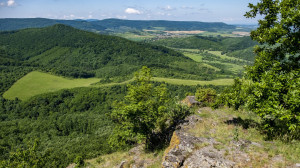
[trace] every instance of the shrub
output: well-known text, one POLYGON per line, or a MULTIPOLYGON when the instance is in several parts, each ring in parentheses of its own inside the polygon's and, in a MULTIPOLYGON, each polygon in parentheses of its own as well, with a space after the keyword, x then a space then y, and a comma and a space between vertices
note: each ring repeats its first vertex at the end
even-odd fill
POLYGON ((200 102, 202 102, 206 104, 207 103, 213 103, 215 100, 216 95, 216 91, 214 89, 210 88, 198 88, 195 94, 196 100, 200 102))

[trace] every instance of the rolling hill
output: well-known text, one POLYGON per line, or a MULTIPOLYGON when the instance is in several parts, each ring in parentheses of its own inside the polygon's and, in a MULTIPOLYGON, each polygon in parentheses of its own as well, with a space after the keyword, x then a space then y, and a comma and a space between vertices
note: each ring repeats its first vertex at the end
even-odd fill
POLYGON ((197 62, 181 53, 172 49, 147 43, 138 43, 114 36, 102 35, 73 28, 65 25, 53 23, 54 25, 42 28, 29 28, 21 30, 7 31, 0 32, 0 138, 0 161, 8 160, 10 153, 29 145, 37 138, 40 140, 40 146, 37 152, 49 154, 45 167, 65 167, 79 157, 91 158, 112 152, 116 149, 111 148, 107 139, 111 135, 114 125, 108 116, 113 110, 113 102, 123 99, 127 89, 123 84, 112 85, 115 81, 107 84, 89 87, 91 83, 96 83, 99 79, 91 77, 121 79, 126 83, 140 67, 146 65, 152 69, 154 74, 153 83, 157 85, 161 82, 167 81, 166 85, 171 90, 172 98, 178 96, 182 99, 187 92, 194 92, 199 84, 209 84, 218 85, 231 84, 233 80, 224 78, 233 78, 235 74, 218 69, 201 62, 197 62), (220 79, 208 82, 199 80, 208 80, 211 79, 220 79), (2 96, 9 88, 13 88, 8 92, 2 96), (89 78, 87 79, 73 79, 75 78, 89 78))
POLYGON ((145 29, 151 29, 162 28, 165 30, 172 31, 179 30, 177 31, 186 30, 198 30, 211 31, 231 29, 235 29, 235 26, 224 24, 226 23, 218 22, 207 22, 187 21, 176 21, 156 20, 132 20, 112 19, 103 19, 105 20, 96 21, 91 23, 97 24, 103 26, 107 28, 126 27, 132 28, 140 30, 145 29))
POLYGON ((17 61, 25 62, 40 68, 60 75, 74 77, 108 77, 132 75, 133 72, 145 65, 153 69, 156 76, 192 79, 203 79, 212 76, 202 72, 214 72, 214 70, 192 60, 180 53, 170 49, 144 43, 140 43, 134 42, 118 37, 97 34, 76 29, 69 26, 59 24, 44 28, 27 29, 0 33, 0 57, 17 61))
POLYGON ((91 31, 111 32, 111 31, 123 29, 125 28, 130 29, 138 29, 136 30, 162 28, 162 29, 171 31, 178 30, 202 30, 207 31, 228 30, 235 29, 237 26, 230 25, 220 22, 211 22, 181 21, 176 21, 154 20, 127 20, 115 19, 93 20, 58 20, 42 18, 8 18, 6 19, 0 19, 0 31, 17 30, 27 28, 38 28, 50 26, 56 24, 63 24, 71 26, 79 29, 91 31), (104 30, 108 29, 108 31, 104 30))
POLYGON ((191 37, 179 38, 172 38, 162 39, 151 41, 147 41, 150 43, 156 45, 164 46, 166 47, 178 49, 196 49, 202 51, 206 50, 215 51, 221 51, 224 55, 225 53, 229 56, 247 61, 254 62, 254 58, 253 47, 258 44, 258 43, 254 41, 249 37, 216 37, 194 36, 189 36, 191 37))

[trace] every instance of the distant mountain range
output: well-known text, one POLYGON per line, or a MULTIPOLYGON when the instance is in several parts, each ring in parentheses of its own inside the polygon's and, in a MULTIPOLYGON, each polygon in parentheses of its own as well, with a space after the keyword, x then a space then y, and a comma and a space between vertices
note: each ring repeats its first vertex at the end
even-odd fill
POLYGON ((80 29, 90 31, 107 32, 125 28, 128 29, 135 29, 139 30, 146 29, 160 29, 170 31, 182 31, 197 30, 210 31, 214 32, 215 31, 236 29, 236 26, 227 24, 220 22, 207 22, 185 21, 176 21, 154 20, 131 20, 111 19, 97 20, 93 19, 85 20, 58 20, 42 18, 8 18, 6 19, 0 19, 0 31, 18 30, 28 28, 38 28, 50 26, 57 24, 63 24, 71 26, 80 29))

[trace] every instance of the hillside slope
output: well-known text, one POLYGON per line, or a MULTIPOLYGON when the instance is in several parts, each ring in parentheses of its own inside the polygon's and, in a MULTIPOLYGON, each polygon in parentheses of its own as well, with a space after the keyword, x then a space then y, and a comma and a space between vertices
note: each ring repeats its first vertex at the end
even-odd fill
POLYGON ((121 166, 126 167, 161 168, 190 168, 215 167, 219 168, 230 167, 266 167, 283 168, 281 167, 295 168, 299 167, 300 151, 299 140, 292 143, 286 143, 278 140, 266 141, 258 129, 259 125, 258 121, 258 117, 247 111, 236 111, 226 108, 214 110, 208 107, 201 108, 194 108, 197 110, 196 114, 190 115, 180 124, 174 132, 168 148, 152 152, 145 152, 141 146, 137 146, 127 151, 117 152, 100 156, 96 158, 87 160, 85 162, 86 167, 104 168, 117 167, 121 166))
POLYGON ((130 75, 144 64, 154 70, 155 76, 197 79, 210 78, 214 70, 204 66, 186 57, 180 53, 164 47, 155 46, 148 44, 134 42, 118 37, 97 34, 76 29, 69 26, 59 24, 45 28, 27 29, 17 31, 5 32, 0 32, 0 57, 12 59, 16 61, 22 61, 54 73, 65 76, 78 77, 102 77, 123 76, 130 75))

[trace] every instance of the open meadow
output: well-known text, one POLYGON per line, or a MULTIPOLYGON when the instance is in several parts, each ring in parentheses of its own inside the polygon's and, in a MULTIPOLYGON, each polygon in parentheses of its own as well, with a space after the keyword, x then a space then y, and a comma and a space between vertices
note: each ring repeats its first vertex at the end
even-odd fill
POLYGON ((25 100, 35 95, 51 92, 57 91, 62 89, 66 89, 78 87, 85 87, 90 86, 90 84, 100 81, 96 78, 80 79, 70 79, 53 75, 41 72, 35 71, 29 73, 25 76, 19 80, 7 91, 3 94, 3 97, 11 100, 16 98, 17 97, 22 100, 25 100))

